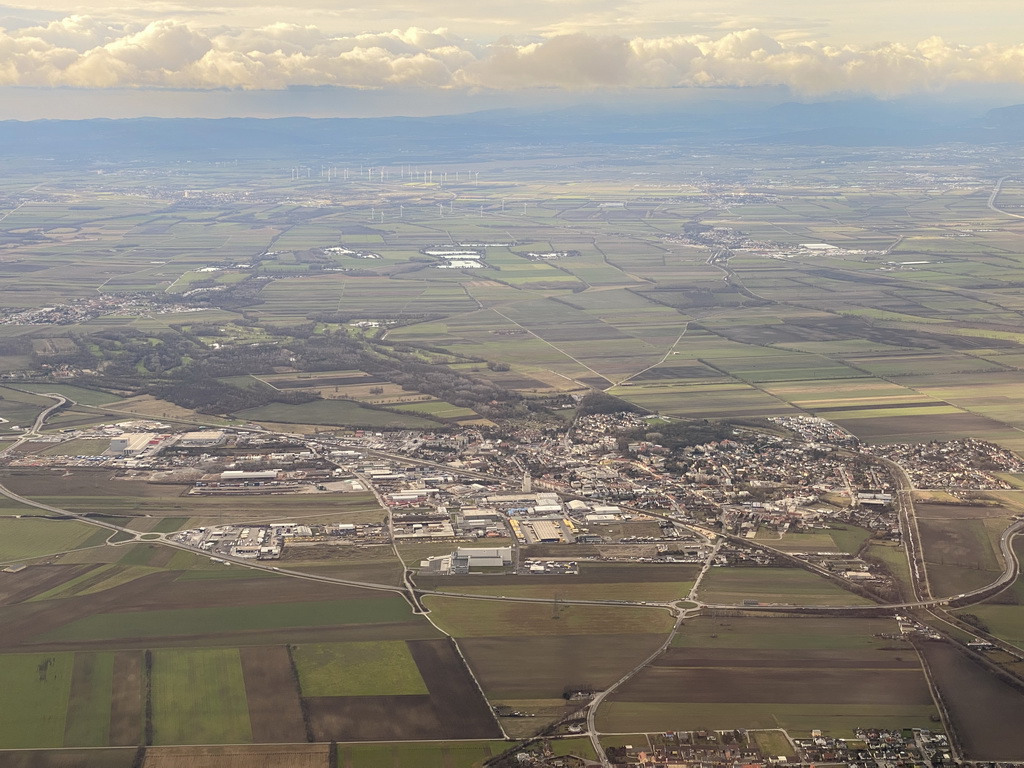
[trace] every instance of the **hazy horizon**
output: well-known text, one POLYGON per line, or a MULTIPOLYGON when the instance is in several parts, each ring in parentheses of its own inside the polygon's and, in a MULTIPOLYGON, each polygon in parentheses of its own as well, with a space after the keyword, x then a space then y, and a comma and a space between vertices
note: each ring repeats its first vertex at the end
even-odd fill
POLYGON ((606 99, 664 100, 717 98, 735 89, 747 96, 764 92, 802 101, 870 96, 886 99, 926 94, 941 99, 977 91, 1005 105, 1024 93, 1024 48, 1013 35, 1024 20, 1024 11, 992 0, 965 5, 944 2, 868 3, 824 9, 803 0, 791 0, 768 7, 750 0, 728 3, 639 3, 609 0, 562 3, 479 4, 456 15, 440 4, 389 0, 372 9, 340 8, 314 0, 284 6, 245 0, 208 7, 189 1, 116 6, 90 0, 72 7, 50 0, 31 0, 21 5, 0 6, 0 119, 156 116, 366 116, 448 114, 504 106, 563 106, 606 99))

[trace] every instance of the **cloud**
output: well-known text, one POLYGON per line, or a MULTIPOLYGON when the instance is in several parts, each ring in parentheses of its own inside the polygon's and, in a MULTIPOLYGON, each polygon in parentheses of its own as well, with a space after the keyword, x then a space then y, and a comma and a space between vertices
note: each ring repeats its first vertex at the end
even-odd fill
POLYGON ((361 89, 409 88, 510 90, 540 87, 573 90, 647 88, 785 86, 808 97, 840 92, 892 96, 964 83, 1024 83, 1024 45, 957 45, 933 36, 916 44, 884 43, 870 46, 834 45, 747 29, 718 34, 628 38, 614 35, 560 34, 541 39, 508 40, 481 45, 444 29, 427 30, 418 28, 357 35, 329 35, 313 26, 281 23, 257 28, 205 28, 173 19, 120 25, 84 16, 73 16, 43 24, 0 31, 0 86, 281 90, 293 86, 338 86, 361 89))

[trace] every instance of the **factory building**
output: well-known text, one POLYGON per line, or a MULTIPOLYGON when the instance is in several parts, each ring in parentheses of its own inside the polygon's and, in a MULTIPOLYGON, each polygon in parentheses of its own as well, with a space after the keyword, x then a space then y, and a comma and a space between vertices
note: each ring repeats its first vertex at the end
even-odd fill
POLYGON ((111 455, 119 455, 125 458, 130 458, 145 453, 152 455, 158 453, 164 446, 167 436, 150 433, 125 433, 117 437, 112 438, 107 453, 111 455))
POLYGON ((222 430, 213 430, 211 431, 196 431, 183 434, 178 440, 177 445, 184 448, 213 447, 222 445, 226 440, 226 433, 222 430))
POLYGON ((431 557, 420 562, 420 567, 423 571, 439 575, 462 574, 469 573, 472 568, 498 568, 510 566, 512 559, 512 552, 511 547, 502 547, 498 548, 459 548, 449 555, 431 557))

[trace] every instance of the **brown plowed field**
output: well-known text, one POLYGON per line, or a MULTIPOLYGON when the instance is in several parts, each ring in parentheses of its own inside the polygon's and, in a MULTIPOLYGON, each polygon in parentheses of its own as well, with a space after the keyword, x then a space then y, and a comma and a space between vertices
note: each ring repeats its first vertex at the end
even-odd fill
POLYGON ((21 602, 95 569, 98 565, 50 565, 30 566, 17 573, 0 573, 0 605, 11 605, 21 602))
POLYGON ((242 647, 240 653, 253 738, 256 743, 274 743, 303 742, 306 737, 299 694, 292 672, 287 650, 284 646, 242 647))
POLYGON ((75 749, 11 751, 0 754, 0 767, 5 768, 131 768, 137 750, 133 747, 118 749, 75 749))
POLYGON ((439 640, 410 640, 407 644, 430 694, 432 704, 436 708, 441 728, 432 738, 472 739, 501 738, 501 733, 488 704, 476 685, 468 668, 459 655, 452 639, 439 640))
POLYGON ((930 705, 932 700, 920 668, 899 670, 843 669, 815 669, 812 676, 800 668, 733 668, 720 666, 699 668, 653 667, 644 670, 620 689, 615 698, 619 701, 713 703, 753 703, 885 705, 930 705))
POLYGON ((306 699, 315 739, 319 741, 365 741, 422 740, 441 737, 439 733, 441 724, 430 696, 426 695, 395 696, 313 697, 306 699))
POLYGON ((142 743, 144 723, 145 703, 145 686, 143 662, 143 652, 136 650, 117 651, 114 660, 109 743, 114 746, 128 746, 142 743))
POLYGON ((147 591, 133 596, 132 601, 124 606, 124 610, 165 610, 182 608, 254 605, 259 606, 278 603, 307 602, 320 600, 367 599, 379 598, 386 593, 364 589, 284 577, 172 580, 180 574, 171 573, 171 579, 151 585, 147 591))
POLYGON ((952 413, 950 414, 931 414, 924 418, 917 415, 893 416, 882 416, 875 418, 843 419, 840 415, 832 420, 839 424, 866 442, 907 442, 939 438, 948 439, 952 436, 978 434, 1000 429, 1003 425, 986 417, 968 413, 952 413))
POLYGON ((1024 731, 1021 727, 1024 710, 1024 693, 1010 686, 948 643, 929 642, 921 644, 920 649, 927 661, 935 682, 947 705, 966 758, 973 760, 996 761, 1024 761, 1024 731))
POLYGON ((450 639, 437 640, 414 640, 407 643, 430 695, 319 697, 305 698, 315 739, 319 741, 352 741, 502 738, 502 734, 487 704, 450 639))
POLYGON ((654 662, 654 666, 663 667, 698 668, 704 667, 802 669, 905 669, 920 670, 920 664, 913 650, 907 648, 900 651, 857 650, 851 649, 838 652, 823 650, 802 650, 798 652, 789 652, 766 649, 703 649, 671 648, 654 662))
POLYGON ((133 607, 136 603, 145 601, 148 594, 159 586, 172 580, 176 574, 169 572, 160 572, 145 576, 115 588, 87 596, 79 596, 72 600, 48 601, 0 608, 0 625, 5 629, 0 635, 0 647, 10 647, 20 644, 33 637, 46 633, 66 624, 93 614, 133 607))
POLYGON ((242 768, 328 768, 330 748, 328 744, 289 744, 260 746, 153 747, 148 747, 142 768, 242 768))
POLYGON ((664 635, 646 634, 546 636, 503 638, 466 638, 460 641, 460 646, 489 697, 501 699, 555 699, 561 697, 567 687, 577 689, 592 686, 600 689, 608 686, 649 656, 664 640, 664 635))

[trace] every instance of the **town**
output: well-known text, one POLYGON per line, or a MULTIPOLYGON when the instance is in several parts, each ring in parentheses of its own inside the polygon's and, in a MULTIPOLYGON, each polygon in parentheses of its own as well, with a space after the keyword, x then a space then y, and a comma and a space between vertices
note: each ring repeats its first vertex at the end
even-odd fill
POLYGON ((891 598, 894 579, 881 562, 844 551, 804 551, 784 546, 801 535, 857 525, 877 540, 899 543, 902 535, 893 495, 897 483, 885 461, 896 462, 919 486, 956 494, 1005 486, 994 472, 1022 472, 1024 463, 1012 453, 981 440, 958 440, 922 446, 866 446, 825 419, 806 416, 767 419, 763 429, 714 424, 715 439, 704 441, 708 427, 626 413, 583 415, 563 429, 529 423, 488 430, 468 428, 438 432, 352 430, 306 436, 234 428, 181 432, 160 421, 139 420, 68 430, 37 438, 3 458, 7 466, 39 469, 104 468, 137 479, 182 485, 182 495, 215 497, 280 496, 283 511, 291 496, 372 491, 382 508, 379 522, 358 524, 326 520, 314 525, 255 521, 181 531, 173 539, 216 558, 282 560, 310 545, 326 545, 338 560, 362 549, 393 543, 428 542, 451 545, 448 551, 405 564, 408 569, 432 576, 486 573, 574 576, 581 562, 683 563, 727 566, 793 564, 842 580, 851 588, 891 598), (37 444, 106 444, 106 449, 89 455, 41 454, 30 449, 37 444))

